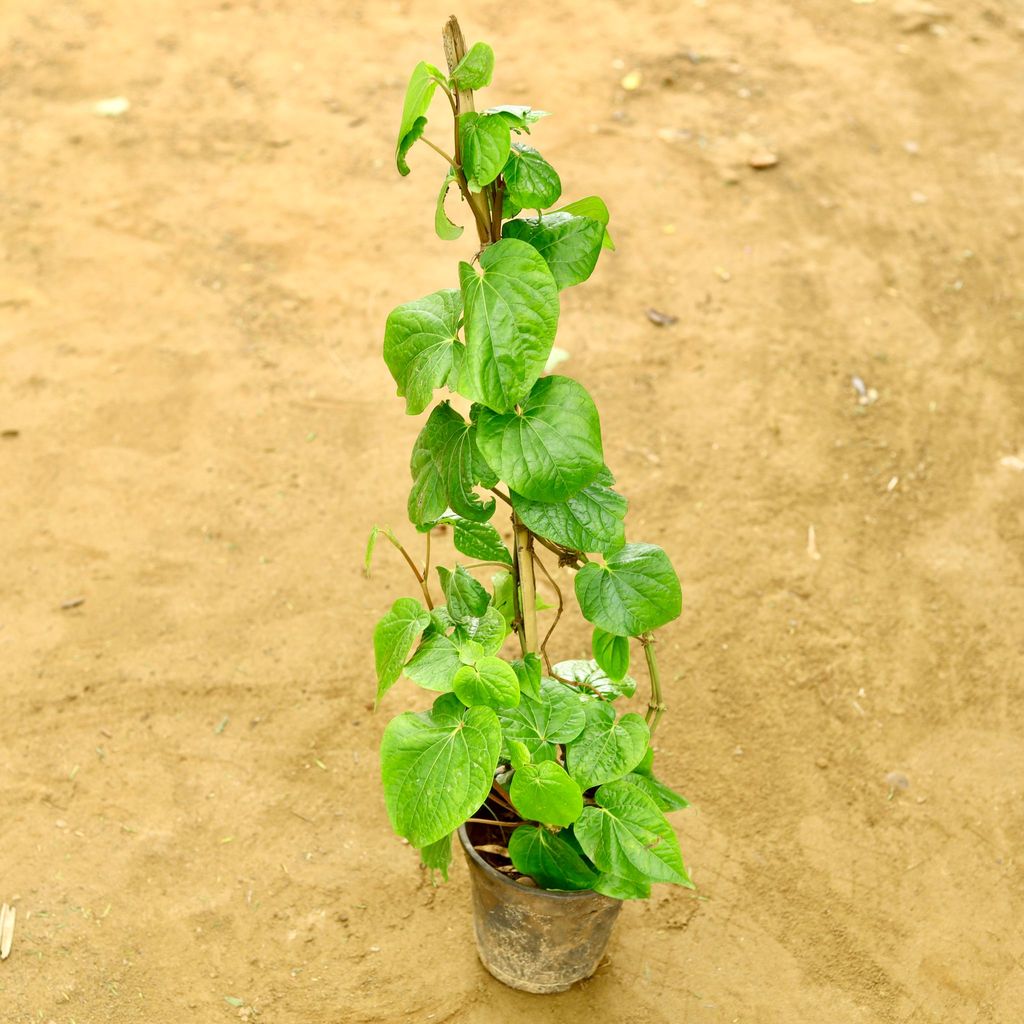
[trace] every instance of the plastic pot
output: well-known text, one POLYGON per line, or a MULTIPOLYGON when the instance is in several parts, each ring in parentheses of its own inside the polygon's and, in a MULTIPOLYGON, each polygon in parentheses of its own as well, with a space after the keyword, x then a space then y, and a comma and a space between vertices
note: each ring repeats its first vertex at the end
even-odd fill
POLYGON ((481 963, 498 980, 514 989, 541 994, 560 992, 591 976, 600 964, 623 902, 592 891, 568 892, 550 891, 518 883, 486 862, 474 848, 463 825, 457 832, 469 866, 472 888, 476 942, 481 963))

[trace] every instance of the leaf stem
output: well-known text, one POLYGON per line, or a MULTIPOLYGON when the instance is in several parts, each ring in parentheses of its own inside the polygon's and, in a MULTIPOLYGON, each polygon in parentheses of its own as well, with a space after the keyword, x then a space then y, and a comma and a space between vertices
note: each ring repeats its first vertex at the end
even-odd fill
POLYGON ((643 646, 651 685, 651 693, 646 716, 652 737, 667 707, 663 702, 660 681, 660 677, 655 652, 655 641, 652 632, 641 634, 638 638, 643 646))
POLYGON ((547 651, 547 645, 563 613, 564 603, 562 592, 558 585, 544 564, 538 556, 534 555, 535 562, 556 592, 558 603, 558 607, 554 620, 545 635, 544 639, 541 643, 540 648, 549 675, 553 673, 551 660, 547 651))
POLYGON ((449 155, 438 146, 425 137, 421 137, 420 141, 421 141, 427 145, 441 156, 450 164, 453 169, 457 170, 457 166, 454 158, 449 155))
POLYGON ((434 606, 425 574, 420 572, 414 561, 406 549, 397 538, 390 529, 383 532, 387 540, 402 554, 420 585, 428 610, 433 610, 434 606))

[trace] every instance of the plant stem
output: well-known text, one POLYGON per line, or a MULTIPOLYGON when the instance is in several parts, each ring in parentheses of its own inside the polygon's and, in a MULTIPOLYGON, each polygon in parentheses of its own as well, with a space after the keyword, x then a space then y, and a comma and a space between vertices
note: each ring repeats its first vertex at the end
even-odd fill
POLYGON ((414 561, 405 548, 389 529, 383 535, 394 546, 398 549, 405 559, 420 585, 428 609, 432 610, 434 606, 432 600, 425 574, 420 572, 414 561))
POLYGON ((538 556, 534 555, 535 562, 556 592, 558 603, 556 615, 541 644, 540 648, 548 673, 552 674, 552 663, 547 651, 547 645, 563 613, 564 607, 564 602, 562 593, 556 582, 544 564, 538 556))
POLYGON ((652 738, 662 716, 667 709, 662 700, 662 693, 660 683, 660 677, 654 648, 655 644, 653 634, 647 632, 638 638, 643 646, 651 685, 651 692, 646 719, 650 727, 650 731, 652 738))
POLYGON ((517 553, 518 569, 518 580, 523 628, 521 639, 523 654, 537 652, 539 647, 536 608, 536 585, 534 572, 533 535, 513 513, 513 523, 517 553))
POLYGON ((504 822, 497 820, 474 818, 467 818, 466 823, 475 823, 509 829, 514 829, 523 823, 522 821, 510 822, 504 822))

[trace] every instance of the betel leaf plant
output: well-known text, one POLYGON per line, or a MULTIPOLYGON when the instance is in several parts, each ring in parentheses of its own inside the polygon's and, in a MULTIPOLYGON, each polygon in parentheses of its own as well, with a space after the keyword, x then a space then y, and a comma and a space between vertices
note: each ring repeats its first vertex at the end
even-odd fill
POLYGON ((373 631, 378 703, 401 676, 438 695, 429 711, 401 713, 385 727, 380 758, 386 806, 395 831, 420 850, 423 863, 447 876, 454 832, 466 822, 499 829, 506 843, 488 846, 494 864, 550 890, 593 890, 616 898, 646 898, 654 881, 691 886, 667 812, 685 807, 687 801, 655 777, 651 741, 664 710, 653 631, 681 614, 681 585, 666 553, 656 545, 625 539, 626 502, 606 465, 598 411, 586 388, 568 376, 546 373, 559 320, 559 292, 589 279, 603 250, 612 248, 606 203, 594 196, 563 204, 560 176, 532 143, 532 129, 546 113, 518 104, 477 108, 476 92, 490 84, 495 55, 480 41, 468 49, 454 18, 444 30, 448 74, 423 61, 414 68, 406 94, 395 154, 399 173, 408 174, 410 149, 420 142, 445 161, 434 218, 441 239, 458 240, 464 231, 448 217, 447 196, 460 195, 480 244, 458 267, 457 285, 402 304, 387 317, 382 355, 412 416, 430 411, 412 449, 408 518, 426 541, 422 564, 389 528, 373 528, 366 567, 381 536, 401 552, 417 580, 418 594, 397 600, 373 631), (574 590, 582 615, 593 627, 592 660, 556 661, 550 652, 553 634, 565 607, 557 570, 575 570, 574 590), (651 693, 645 716, 616 706, 637 689, 628 669, 637 646, 646 664, 651 693), (450 145, 425 135, 432 102, 443 96, 455 124, 450 145), (461 562, 431 570, 431 536, 448 529, 461 562), (548 609, 537 596, 537 575, 546 578, 558 605, 548 609), (500 510, 511 517, 509 546, 493 523, 500 510), (551 621, 542 635, 537 612, 547 610, 551 621))

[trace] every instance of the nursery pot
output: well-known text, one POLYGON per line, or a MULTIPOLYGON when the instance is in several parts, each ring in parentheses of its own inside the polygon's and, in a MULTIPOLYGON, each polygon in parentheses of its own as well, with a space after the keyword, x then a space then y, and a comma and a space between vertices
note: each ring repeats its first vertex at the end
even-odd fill
POLYGON ((576 892, 550 891, 518 883, 489 864, 476 852, 463 825, 457 832, 468 863, 471 878, 477 948, 482 964, 496 979, 513 988, 532 993, 544 994, 564 991, 595 972, 603 956, 623 902, 589 890, 576 892))

